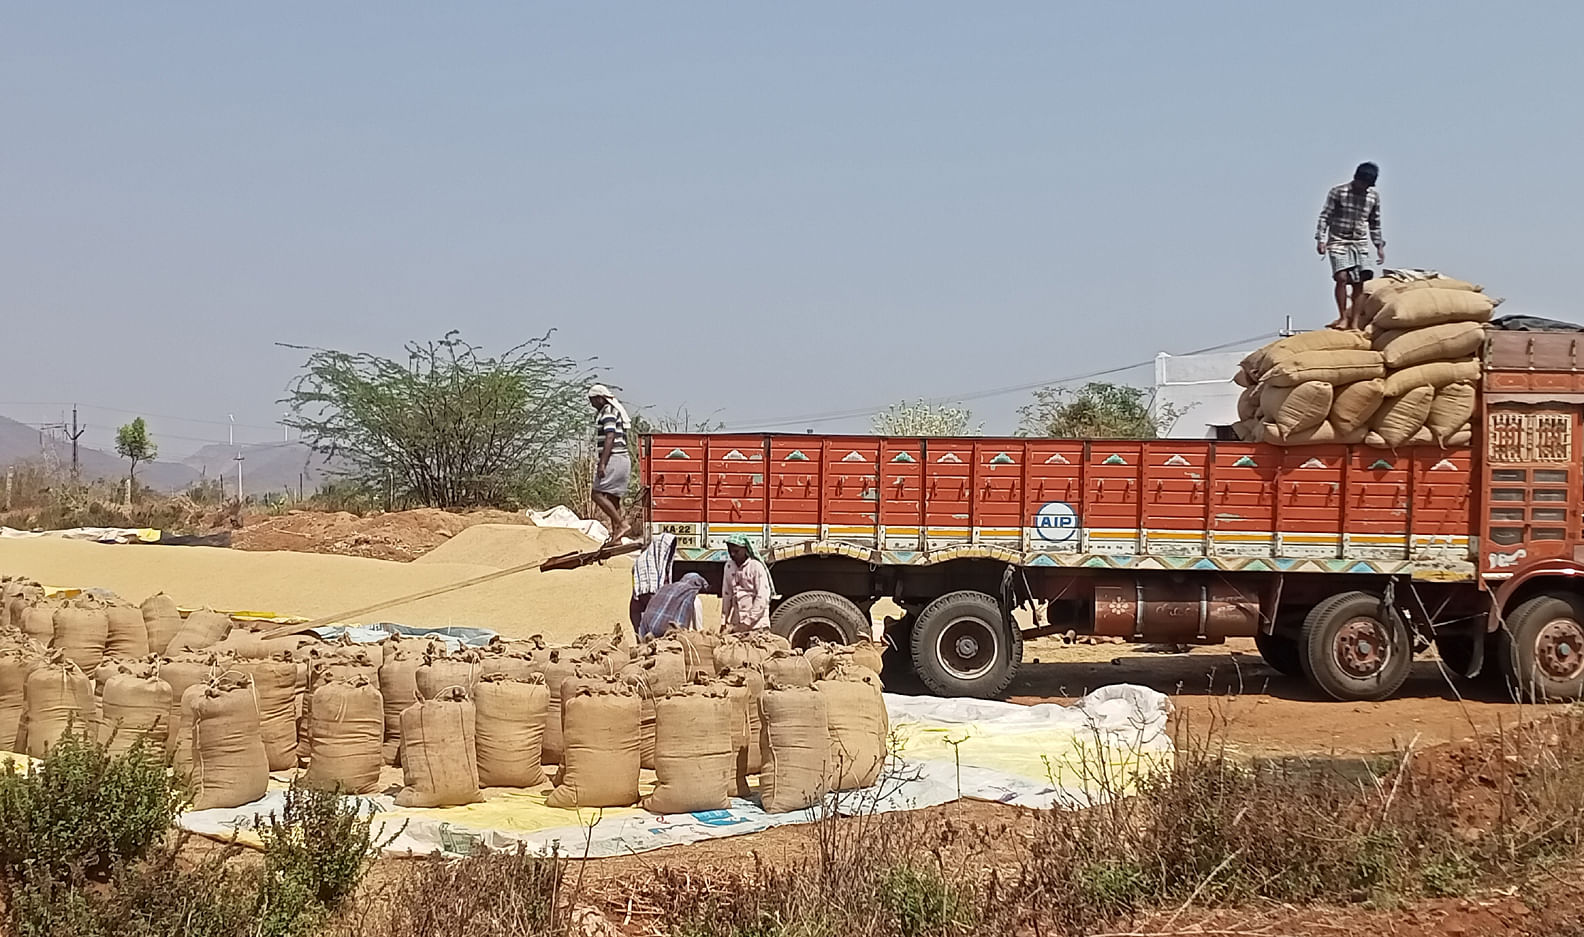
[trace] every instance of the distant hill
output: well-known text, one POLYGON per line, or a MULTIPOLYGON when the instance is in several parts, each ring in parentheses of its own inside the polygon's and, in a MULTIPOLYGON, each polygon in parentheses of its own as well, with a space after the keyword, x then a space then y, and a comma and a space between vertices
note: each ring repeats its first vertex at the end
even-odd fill
POLYGON ((224 477, 228 492, 233 491, 237 471, 236 454, 242 454, 243 486, 246 494, 262 494, 266 492, 288 490, 296 493, 300 483, 305 493, 313 493, 328 476, 329 470, 325 460, 304 443, 295 441, 235 446, 212 444, 203 447, 183 462, 183 466, 206 478, 224 477))
MULTIPOLYGON (((68 470, 71 464, 71 446, 69 441, 57 435, 44 435, 42 448, 38 429, 0 415, 0 468, 26 462, 50 461, 68 470)), ((199 472, 186 464, 158 461, 137 467, 138 482, 151 488, 167 491, 178 491, 199 480, 199 472)), ((117 455, 82 445, 79 449, 80 472, 84 480, 117 479, 127 475, 127 461, 117 455)))

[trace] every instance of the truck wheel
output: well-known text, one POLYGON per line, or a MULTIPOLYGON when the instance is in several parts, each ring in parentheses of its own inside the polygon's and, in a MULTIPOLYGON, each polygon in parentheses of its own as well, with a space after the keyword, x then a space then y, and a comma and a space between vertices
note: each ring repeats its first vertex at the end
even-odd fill
POLYGON ((1283 634, 1267 634, 1261 631, 1256 633, 1254 637, 1256 646, 1264 662, 1283 675, 1295 677, 1304 677, 1299 642, 1295 639, 1283 634))
POLYGON ((924 609, 913 628, 909 644, 915 670, 926 687, 936 695, 952 697, 996 698, 1006 693, 1022 657, 1021 634, 1005 622, 1000 605, 994 597, 975 591, 958 591, 938 598, 924 609))
POLYGON ((854 602, 833 592, 815 590, 796 594, 782 601, 771 615, 771 630, 785 638, 796 648, 806 648, 816 641, 837 644, 848 645, 870 634, 870 623, 854 602))
POLYGON ((1316 605, 1305 618, 1300 645, 1304 671, 1314 685, 1332 698, 1345 701, 1382 700, 1396 692, 1407 678, 1412 662, 1410 635, 1400 620, 1384 615, 1380 596, 1353 590, 1333 596, 1316 605))
POLYGON ((1553 595, 1542 595, 1526 600, 1508 617, 1498 640, 1499 656, 1503 671, 1520 698, 1532 701, 1574 699, 1584 696, 1584 628, 1578 608, 1567 599, 1553 595))

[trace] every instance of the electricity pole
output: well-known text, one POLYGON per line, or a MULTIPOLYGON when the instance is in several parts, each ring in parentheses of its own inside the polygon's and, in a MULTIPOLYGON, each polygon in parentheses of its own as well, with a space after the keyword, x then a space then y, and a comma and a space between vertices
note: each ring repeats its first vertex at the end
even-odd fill
POLYGON ((72 427, 70 435, 72 447, 72 463, 71 476, 74 484, 80 480, 79 439, 86 429, 79 426, 77 405, 74 404, 72 414, 72 427))

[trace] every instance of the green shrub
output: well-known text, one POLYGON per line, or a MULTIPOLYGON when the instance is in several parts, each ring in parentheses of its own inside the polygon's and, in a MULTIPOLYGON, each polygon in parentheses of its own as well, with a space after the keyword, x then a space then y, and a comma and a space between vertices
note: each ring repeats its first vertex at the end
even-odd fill
POLYGON ((102 745, 80 733, 70 731, 36 764, 21 773, 6 773, 0 780, 0 875, 9 883, 41 877, 68 884, 104 880, 116 865, 140 858, 164 838, 187 798, 169 782, 163 760, 141 742, 123 756, 111 757, 102 745))
POLYGON ((938 868, 905 862, 882 871, 876 884, 881 907, 887 912, 899 937, 918 937, 967 931, 974 920, 971 906, 952 883, 948 882, 938 868))
POLYGON ((372 813, 363 814, 356 802, 333 792, 311 789, 294 784, 286 793, 282 813, 258 820, 258 832, 264 848, 264 889, 260 895, 260 933, 266 937, 288 937, 302 932, 340 907, 361 881, 380 849, 371 832, 372 813))

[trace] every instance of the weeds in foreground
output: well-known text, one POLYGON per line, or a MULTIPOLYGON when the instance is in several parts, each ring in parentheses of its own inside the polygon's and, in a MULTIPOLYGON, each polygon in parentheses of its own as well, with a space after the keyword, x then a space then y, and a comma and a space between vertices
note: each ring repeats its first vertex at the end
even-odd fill
POLYGON ((448 860, 436 856, 404 863, 377 885, 364 890, 328 932, 339 937, 551 937, 558 937, 569 929, 565 902, 566 862, 557 856, 537 857, 522 851, 506 853, 484 851, 464 859, 448 860))

